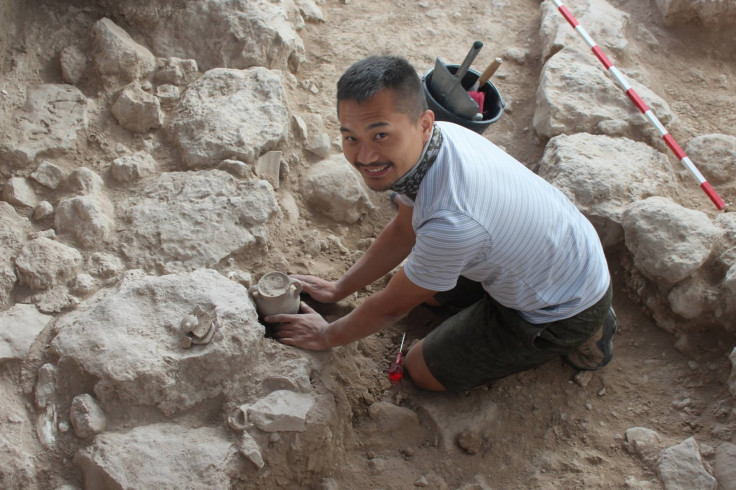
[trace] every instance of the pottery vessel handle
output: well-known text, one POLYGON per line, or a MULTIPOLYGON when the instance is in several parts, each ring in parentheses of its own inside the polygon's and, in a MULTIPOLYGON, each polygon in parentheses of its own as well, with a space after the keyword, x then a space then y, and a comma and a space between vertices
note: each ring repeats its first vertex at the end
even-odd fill
POLYGON ((303 283, 300 281, 296 279, 291 279, 291 284, 293 284, 295 288, 295 295, 299 295, 301 292, 303 288, 303 283))
POLYGON ((248 291, 253 297, 257 297, 259 294, 257 285, 252 285, 248 290, 248 291))

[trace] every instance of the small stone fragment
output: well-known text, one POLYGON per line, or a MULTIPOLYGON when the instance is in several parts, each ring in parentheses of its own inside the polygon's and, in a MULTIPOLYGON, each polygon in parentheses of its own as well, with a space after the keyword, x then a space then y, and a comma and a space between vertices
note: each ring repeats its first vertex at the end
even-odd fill
POLYGON ((175 102, 179 100, 180 94, 180 89, 175 85, 169 84, 165 84, 157 87, 156 92, 156 96, 160 101, 161 105, 165 107, 169 107, 173 106, 175 102))
POLYGON ((593 371, 578 371, 574 377, 575 382, 581 387, 585 388, 591 380, 593 376, 593 371))
POLYGON ((47 161, 43 161, 39 165, 37 169, 31 174, 31 178, 40 184, 45 186, 53 190, 57 188, 63 179, 64 177, 63 171, 57 166, 47 161))
POLYGON ((70 413, 70 419, 76 435, 83 439, 93 435, 104 431, 107 423, 106 416, 93 397, 86 393, 73 398, 70 413))
POLYGON ((152 129, 161 127, 163 123, 163 115, 158 98, 144 91, 141 87, 140 83, 136 81, 126 87, 112 106, 111 111, 121 126, 130 131, 136 133, 146 133, 152 129))
POLYGON ((238 160, 226 159, 219 163, 217 167, 220 170, 227 172, 236 177, 246 179, 255 177, 252 168, 246 163, 238 160))
POLYGON ((259 157, 256 166, 256 174, 261 178, 269 182, 274 189, 279 189, 279 184, 280 164, 282 152, 278 151, 270 151, 259 157))
POLYGON ((56 374, 57 370, 55 365, 48 363, 41 366, 38 371, 37 380, 35 387, 35 399, 36 407, 40 409, 44 409, 52 398, 56 390, 56 374))
POLYGON ((41 221, 49 217, 53 214, 53 207, 51 203, 44 200, 39 203, 34 210, 33 217, 34 221, 41 221))
POLYGON ((481 436, 476 431, 470 430, 465 430, 458 435, 457 440, 458 445, 470 455, 477 454, 480 450, 483 440, 481 436))
POLYGON ((33 209, 38 205, 38 199, 32 187, 26 178, 19 177, 13 177, 8 180, 3 189, 2 199, 13 205, 33 209))
POLYGON ((77 45, 70 45, 62 50, 59 57, 59 61, 62 78, 65 82, 74 85, 80 81, 87 65, 87 57, 77 45))
POLYGON ((248 432, 244 430, 238 443, 238 449, 241 454, 252 462, 258 469, 262 469, 265 465, 258 443, 248 432))
POLYGON ((116 181, 126 183, 136 181, 153 174, 156 168, 156 162, 150 154, 144 151, 140 151, 135 153, 118 158, 114 160, 111 169, 112 176, 116 181))

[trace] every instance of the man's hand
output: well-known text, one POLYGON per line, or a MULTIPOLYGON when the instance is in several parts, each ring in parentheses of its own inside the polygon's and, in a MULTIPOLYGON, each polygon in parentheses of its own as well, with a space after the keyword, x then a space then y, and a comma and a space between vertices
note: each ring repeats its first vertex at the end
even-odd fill
POLYGON ((325 350, 331 347, 327 337, 327 333, 329 326, 328 322, 319 314, 305 303, 301 302, 301 308, 302 314, 279 314, 267 316, 263 319, 269 323, 277 323, 274 327, 274 337, 282 343, 304 349, 320 351, 325 350))
POLYGON ((336 282, 332 281, 328 281, 315 276, 307 275, 291 275, 290 277, 294 278, 302 282, 303 286, 303 291, 310 295, 315 300, 321 303, 334 303, 342 299, 338 294, 336 282))

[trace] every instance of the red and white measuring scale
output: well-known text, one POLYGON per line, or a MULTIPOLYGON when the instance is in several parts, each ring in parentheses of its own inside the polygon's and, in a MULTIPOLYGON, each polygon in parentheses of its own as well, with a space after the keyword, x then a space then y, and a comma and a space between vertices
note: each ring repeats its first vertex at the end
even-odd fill
POLYGON ((641 112, 660 133, 664 141, 680 161, 690 172, 698 182, 702 190, 707 194, 718 210, 723 210, 726 206, 725 202, 711 186, 663 125, 628 82, 621 72, 617 69, 564 4, 558 0, 553 0, 559 11, 574 29, 591 48, 594 54, 614 77, 634 104, 641 112))

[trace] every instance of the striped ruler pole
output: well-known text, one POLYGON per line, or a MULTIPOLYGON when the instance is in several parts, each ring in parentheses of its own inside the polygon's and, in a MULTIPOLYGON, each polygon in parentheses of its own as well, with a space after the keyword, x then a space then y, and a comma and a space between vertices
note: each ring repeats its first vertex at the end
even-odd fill
POLYGON ((702 190, 706 193, 718 210, 723 210, 726 206, 724 201, 711 186, 667 130, 628 82, 624 76, 613 64, 563 3, 559 0, 553 0, 559 11, 568 22, 589 46, 594 54, 617 81, 629 98, 640 111, 659 132, 667 145, 684 166, 688 169, 698 182, 702 190))

